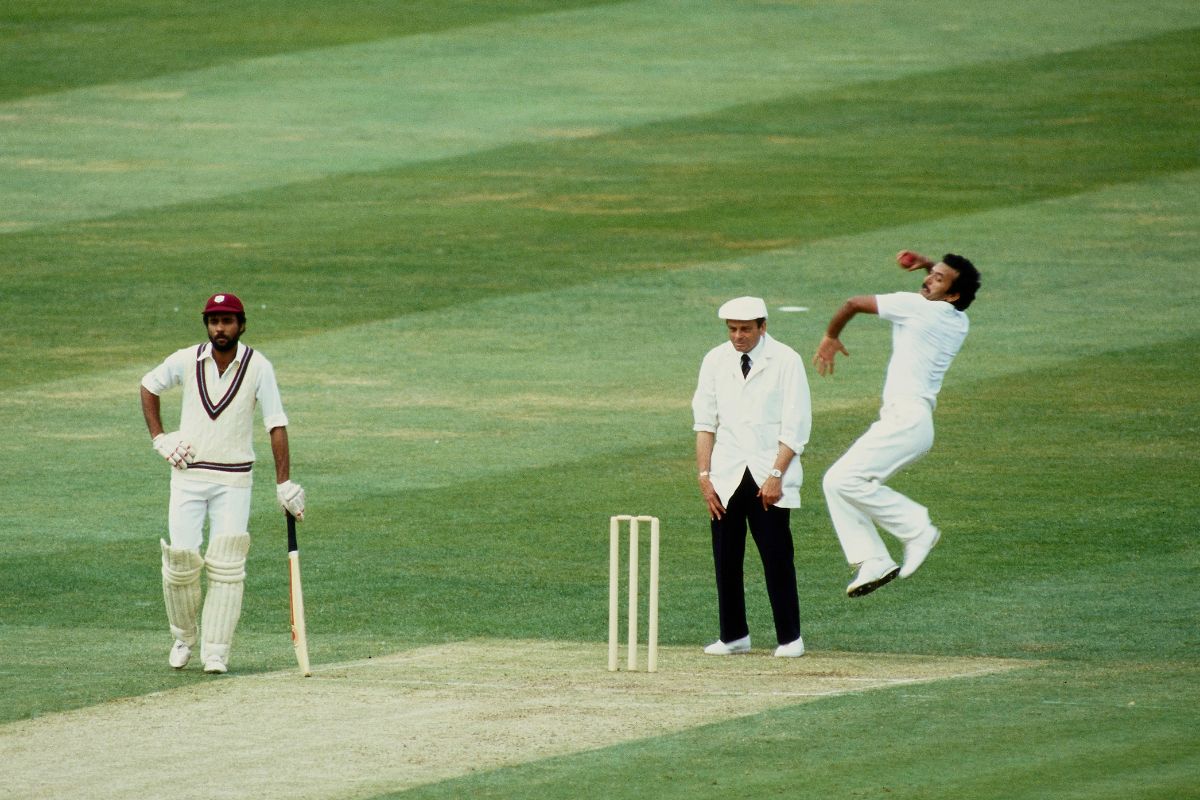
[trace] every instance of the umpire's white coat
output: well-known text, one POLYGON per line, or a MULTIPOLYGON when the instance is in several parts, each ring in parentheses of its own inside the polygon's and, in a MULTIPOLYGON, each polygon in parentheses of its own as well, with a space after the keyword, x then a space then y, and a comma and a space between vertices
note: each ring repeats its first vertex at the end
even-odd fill
POLYGON ((728 341, 710 350, 703 359, 693 400, 694 431, 716 432, 710 479, 723 504, 727 504, 740 483, 747 467, 760 487, 773 467, 781 441, 796 453, 782 479, 783 496, 775 505, 785 508, 799 508, 802 471, 799 456, 807 445, 811 430, 811 398, 803 360, 797 351, 764 333, 755 349, 750 353, 753 367, 745 379, 741 373, 741 354, 728 341))

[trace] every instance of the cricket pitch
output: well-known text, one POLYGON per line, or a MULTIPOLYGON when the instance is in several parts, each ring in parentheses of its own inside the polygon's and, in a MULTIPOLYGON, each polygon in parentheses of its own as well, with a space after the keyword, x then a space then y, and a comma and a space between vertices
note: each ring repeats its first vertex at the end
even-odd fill
POLYGON ((772 659, 769 649, 732 657, 704 657, 699 647, 659 649, 659 672, 607 672, 604 644, 536 641, 475 640, 422 648, 358 662, 318 666, 309 680, 292 671, 240 677, 235 675, 184 688, 0 726, 0 762, 5 765, 0 797, 53 798, 77 795, 83 786, 94 800, 169 796, 177 800, 235 798, 334 800, 370 797, 464 775, 681 731, 688 728, 852 692, 990 674, 1033 665, 1027 661, 817 652, 798 659, 772 659))

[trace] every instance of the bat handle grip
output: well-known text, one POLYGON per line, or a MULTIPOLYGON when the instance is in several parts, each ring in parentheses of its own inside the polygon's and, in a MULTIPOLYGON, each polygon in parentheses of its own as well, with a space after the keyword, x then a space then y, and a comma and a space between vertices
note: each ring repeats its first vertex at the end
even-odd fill
POLYGON ((290 512, 285 511, 287 522, 287 548, 288 552, 293 552, 298 550, 296 530, 296 519, 290 512))

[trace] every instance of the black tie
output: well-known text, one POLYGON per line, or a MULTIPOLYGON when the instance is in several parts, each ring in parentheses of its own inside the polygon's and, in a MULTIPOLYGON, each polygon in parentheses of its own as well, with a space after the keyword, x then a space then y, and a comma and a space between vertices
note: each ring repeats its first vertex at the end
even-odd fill
POLYGON ((751 360, 748 354, 742 354, 741 359, 741 370, 744 379, 747 375, 751 368, 751 360))

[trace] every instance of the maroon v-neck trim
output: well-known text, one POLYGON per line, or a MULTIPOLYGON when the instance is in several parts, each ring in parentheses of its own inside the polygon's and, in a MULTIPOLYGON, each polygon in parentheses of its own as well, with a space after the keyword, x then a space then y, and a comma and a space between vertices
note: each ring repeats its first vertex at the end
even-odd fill
POLYGON ((201 401, 205 411, 211 419, 215 420, 233 401, 244 381, 249 363, 254 352, 252 348, 247 346, 233 381, 223 397, 215 404, 211 401, 207 386, 204 367, 204 360, 200 358, 204 345, 200 345, 197 352, 197 386, 201 401))

